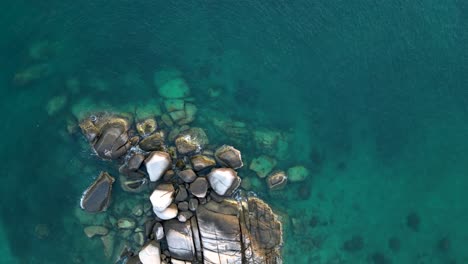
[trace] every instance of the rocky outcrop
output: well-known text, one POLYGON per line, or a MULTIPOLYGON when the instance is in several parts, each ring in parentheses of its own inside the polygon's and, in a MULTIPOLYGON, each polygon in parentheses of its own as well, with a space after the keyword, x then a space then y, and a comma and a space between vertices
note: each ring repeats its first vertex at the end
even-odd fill
POLYGON ((257 264, 264 263, 276 264, 282 262, 280 252, 282 241, 282 230, 281 223, 268 205, 258 198, 250 197, 240 201, 226 199, 219 203, 214 201, 199 206, 194 217, 189 221, 182 223, 176 220, 164 221, 164 229, 169 251, 172 257, 181 260, 191 261, 193 263, 218 263, 222 264, 235 263, 257 264))
MULTIPOLYGON (((242 190, 236 192, 242 181, 235 170, 242 167, 243 163, 240 151, 231 146, 223 145, 214 151, 208 144, 208 139, 203 129, 180 124, 177 114, 187 110, 190 100, 182 90, 180 94, 165 89, 165 106, 169 120, 181 127, 171 127, 162 114, 162 130, 157 131, 156 119, 150 116, 131 128, 128 118, 111 114, 97 114, 91 115, 80 123, 80 127, 98 155, 106 159, 119 159, 119 182, 125 192, 143 192, 134 199, 118 201, 101 221, 92 221, 86 224, 85 233, 89 236, 100 236, 105 250, 105 255, 109 257, 117 254, 128 263, 222 263, 281 263, 280 248, 282 244, 282 232, 281 223, 268 205, 259 199, 245 196, 242 190), (165 134, 171 130, 166 140, 165 134), (234 192, 237 198, 233 199, 234 192)), ((106 210, 109 204, 114 179, 104 171, 82 196, 81 207, 88 212, 100 212, 106 210)), ((283 188, 287 179, 286 174, 282 171, 271 174, 266 180, 272 190, 283 188)), ((267 169, 258 167, 261 174, 267 174, 274 165, 267 169)))

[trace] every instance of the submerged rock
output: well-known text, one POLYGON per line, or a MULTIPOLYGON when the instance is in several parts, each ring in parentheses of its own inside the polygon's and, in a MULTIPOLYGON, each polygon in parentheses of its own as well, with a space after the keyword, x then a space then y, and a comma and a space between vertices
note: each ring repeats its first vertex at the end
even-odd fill
POLYGON ((151 181, 154 182, 160 179, 163 174, 170 168, 171 162, 171 158, 169 154, 165 152, 159 151, 155 151, 150 154, 150 155, 145 161, 145 165, 151 181))
POLYGON ((88 238, 91 238, 97 235, 101 236, 106 235, 109 231, 106 227, 102 226, 88 226, 84 228, 84 231, 88 238))
POLYGON ((114 183, 115 179, 106 172, 101 172, 97 179, 92 183, 90 187, 87 188, 83 194, 82 199, 81 197, 80 205, 82 209, 88 212, 93 213, 101 212, 106 210, 110 202, 111 197, 112 185, 114 183))
POLYGON ((287 172, 288 180, 292 182, 299 182, 303 181, 308 177, 309 173, 309 171, 303 166, 295 166, 290 168, 289 168, 287 172))
POLYGON ((252 160, 252 161, 249 168, 255 172, 256 172, 259 177, 262 178, 266 177, 272 170, 276 165, 276 160, 267 156, 263 155, 252 160))
POLYGON ((57 113, 65 107, 67 101, 67 97, 63 95, 61 96, 56 96, 52 98, 52 99, 48 101, 46 108, 48 115, 51 116, 57 113))
POLYGON ((184 131, 179 134, 176 139, 175 142, 178 152, 182 154, 188 154, 194 152, 199 152, 203 147, 209 143, 208 138, 206 134, 203 129, 199 128, 191 128, 184 131))
POLYGON ((117 223, 118 228, 123 229, 132 229, 134 228, 136 224, 134 220, 129 218, 122 218, 118 220, 117 223))
POLYGON ((210 184, 214 191, 219 195, 231 195, 234 190, 238 188, 242 180, 237 176, 237 172, 232 169, 228 168, 214 168, 207 176, 210 184))
POLYGON ((148 118, 138 123, 137 122, 136 127, 138 132, 141 136, 145 136, 149 135, 155 131, 156 131, 157 127, 157 123, 155 119, 153 118, 148 118))
POLYGON ((223 166, 232 168, 233 169, 237 169, 242 167, 243 165, 242 159, 240 151, 231 146, 223 145, 217 149, 215 153, 215 157, 219 164, 223 166))
POLYGON ((174 78, 174 79, 167 81, 159 87, 159 93, 162 97, 167 98, 173 99, 176 98, 183 98, 189 96, 190 92, 190 89, 185 81, 181 78, 174 78))
POLYGON ((270 190, 279 190, 284 188, 287 182, 287 178, 288 179, 284 171, 279 171, 272 173, 267 179, 267 184, 270 190))

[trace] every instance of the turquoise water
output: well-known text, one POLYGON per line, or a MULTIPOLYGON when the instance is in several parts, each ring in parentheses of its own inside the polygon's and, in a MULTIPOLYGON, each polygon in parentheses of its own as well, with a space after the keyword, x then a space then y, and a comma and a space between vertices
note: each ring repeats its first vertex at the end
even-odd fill
MULTIPOLYGON (((295 165, 305 165, 311 173, 303 183, 290 183, 282 192, 270 194, 263 185, 253 189, 262 198, 268 201, 285 221, 284 263, 468 263, 466 190, 468 186, 468 48, 468 3, 460 0, 436 1, 260 1, 95 1, 21 1, 0 3, 0 56, 2 64, 0 79, 2 121, 0 241, 1 263, 113 263, 104 256, 100 239, 87 239, 76 214, 82 192, 102 168, 111 168, 110 163, 97 160, 79 133, 69 134, 66 127, 75 122, 73 111, 83 99, 106 104, 122 109, 160 99, 152 80, 155 72, 168 66, 180 69, 189 84, 199 110, 195 125, 205 127, 212 143, 233 143, 242 151, 247 162, 260 154, 249 144, 238 144, 212 123, 213 118, 245 122, 253 130, 273 130, 287 135, 288 144, 278 161, 277 169, 286 169, 295 165), (66 98, 64 104, 55 111, 49 107, 52 98, 66 98), (221 92, 218 97, 210 97, 210 89, 221 92)), ((246 166, 239 175, 256 180, 246 166)))

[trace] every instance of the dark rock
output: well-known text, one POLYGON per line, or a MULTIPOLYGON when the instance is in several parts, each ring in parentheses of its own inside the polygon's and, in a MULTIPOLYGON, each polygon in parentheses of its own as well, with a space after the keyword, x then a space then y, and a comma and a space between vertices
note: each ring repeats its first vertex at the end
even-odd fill
POLYGON ((274 191, 275 190, 279 190, 283 189, 286 185, 287 181, 287 177, 284 171, 279 171, 272 173, 267 179, 267 184, 270 190, 274 191))
POLYGON ((406 223, 408 227, 412 230, 416 232, 418 232, 420 227, 420 218, 418 214, 414 212, 411 212, 406 218, 406 223))
POLYGON ((101 212, 106 210, 110 202, 112 189, 112 185, 115 179, 106 172, 101 172, 97 179, 93 182, 91 186, 86 189, 81 199, 80 205, 82 209, 88 212, 92 213, 101 212))
POLYGON ((361 235, 355 235, 353 237, 348 240, 347 240, 344 242, 342 247, 344 251, 351 252, 356 252, 362 250, 364 246, 364 241, 361 235))
POLYGON ((317 227, 320 222, 320 220, 318 216, 317 215, 313 215, 310 219, 309 224, 310 227, 313 228, 317 227))
POLYGON ((156 223, 156 220, 154 219, 150 219, 146 221, 144 225, 144 234, 147 239, 153 239, 153 230, 156 223))
POLYGON ((167 182, 173 181, 172 180, 175 175, 175 172, 173 170, 169 170, 167 171, 166 171, 163 177, 163 180, 167 182))
POLYGON ((162 224, 160 222, 156 222, 153 228, 153 232, 155 239, 159 241, 160 240, 164 238, 164 232, 162 224))
POLYGON ((188 193, 185 187, 183 186, 179 186, 179 188, 176 196, 175 199, 176 202, 180 202, 185 201, 188 197, 188 193))
POLYGON ((121 186, 124 191, 129 192, 138 193, 143 191, 147 189, 148 185, 148 181, 145 177, 139 178, 128 178, 121 175, 119 178, 119 181, 121 186))
POLYGON ((390 249, 394 252, 398 252, 399 251, 401 247, 401 243, 399 239, 396 237, 390 237, 388 241, 388 245, 389 249, 390 249))
POLYGON ((98 140, 94 146, 96 152, 101 158, 110 159, 116 159, 125 154, 130 148, 131 144, 128 139, 128 136, 125 130, 121 127, 115 127, 111 125, 104 127, 98 140))
POLYGON ((450 248, 450 239, 448 237, 444 237, 440 239, 439 239, 437 243, 437 249, 441 251, 442 252, 447 252, 450 248))
POLYGON ((130 125, 128 119, 118 116, 99 113, 98 114, 92 115, 88 118, 81 121, 80 126, 83 132, 93 146, 94 149, 99 157, 106 159, 116 159, 124 155, 131 147, 131 143, 127 132, 130 125))
POLYGON ((189 211, 182 211, 181 213, 180 211, 177 217, 177 219, 181 222, 185 222, 189 220, 193 215, 193 213, 189 211))
POLYGON ((195 196, 199 198, 202 198, 206 196, 208 189, 208 183, 205 177, 198 177, 195 181, 191 183, 189 189, 191 193, 195 196))
POLYGON ((187 170, 180 171, 178 174, 178 175, 184 182, 189 183, 193 182, 197 177, 197 176, 193 170, 191 169, 185 169, 187 170))
POLYGON ((228 167, 234 169, 242 168, 243 164, 240 151, 231 146, 223 145, 216 150, 215 155, 216 160, 221 166, 228 167))
POLYGON ((215 159, 205 155, 196 155, 192 157, 191 158, 191 162, 194 170, 196 171, 200 171, 206 169, 212 168, 213 167, 217 164, 216 163, 215 159))
POLYGON ((178 203, 178 209, 181 211, 187 211, 189 208, 189 203, 186 201, 178 203))
POLYGON ((379 252, 374 252, 370 257, 371 263, 376 264, 391 264, 391 260, 386 257, 383 253, 379 252))
POLYGON ((136 171, 139 169, 143 162, 145 158, 144 155, 140 154, 134 154, 133 157, 132 155, 128 161, 128 162, 127 166, 129 170, 136 171))
POLYGON ((207 203, 208 202, 206 198, 205 197, 197 199, 199 200, 199 204, 203 205, 207 203))
POLYGON ((119 168, 119 173, 126 176, 127 177, 125 178, 137 180, 135 179, 141 179, 146 178, 146 174, 143 171, 139 170, 130 170, 127 165, 126 166, 125 164, 120 167, 119 168))
POLYGON ((214 192, 210 192, 209 198, 210 196, 211 198, 211 199, 217 202, 222 202, 224 199, 225 198, 219 195, 214 192))
POLYGON ((142 150, 149 151, 160 151, 164 150, 165 146, 164 145, 164 134, 161 130, 143 139, 139 144, 139 145, 142 150))
POLYGON ((191 198, 189 201, 189 210, 194 211, 196 211, 197 207, 198 209, 199 202, 197 198, 191 198))

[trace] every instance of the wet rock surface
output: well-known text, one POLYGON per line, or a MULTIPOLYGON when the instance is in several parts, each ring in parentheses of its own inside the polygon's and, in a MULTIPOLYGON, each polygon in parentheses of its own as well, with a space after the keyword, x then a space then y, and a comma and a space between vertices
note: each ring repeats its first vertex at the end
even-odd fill
POLYGON ((233 169, 238 169, 242 167, 243 165, 242 159, 240 151, 231 146, 224 145, 217 149, 215 153, 215 157, 219 164, 223 165, 221 166, 229 167, 233 169))
POLYGON ((99 113, 91 115, 80 123, 83 132, 95 150, 99 157, 106 159, 116 159, 124 155, 130 149, 131 145, 127 132, 129 127, 129 123, 128 119, 115 115, 111 115, 99 113))
POLYGON ((106 210, 110 202, 111 198, 112 186, 115 180, 115 179, 106 172, 102 172, 99 176, 92 184, 84 193, 80 203, 81 208, 87 212, 94 213, 101 212, 106 210))

